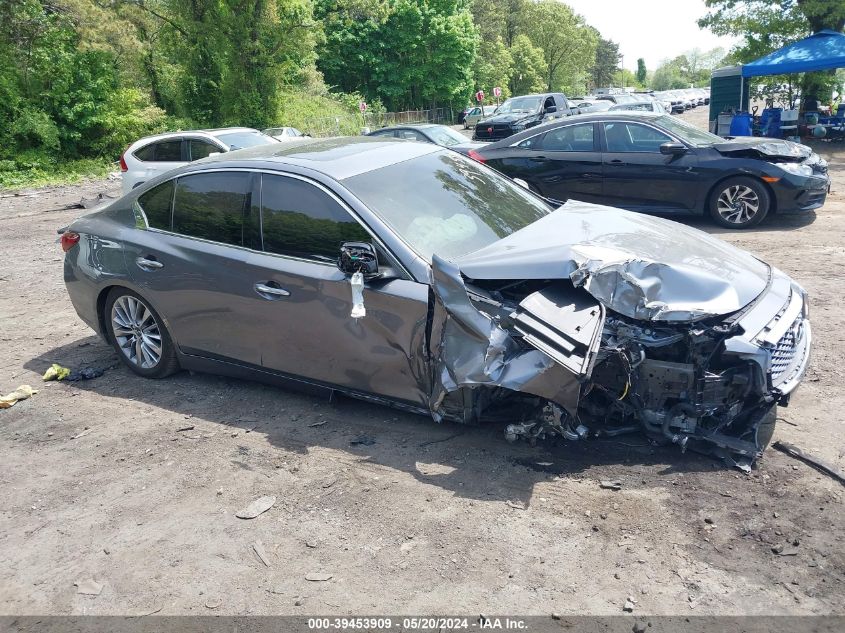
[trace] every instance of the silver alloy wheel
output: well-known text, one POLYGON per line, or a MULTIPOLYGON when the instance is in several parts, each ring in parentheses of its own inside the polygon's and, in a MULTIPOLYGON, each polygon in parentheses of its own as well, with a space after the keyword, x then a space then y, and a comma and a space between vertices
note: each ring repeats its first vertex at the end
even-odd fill
POLYGON ((722 218, 731 223, 738 224, 744 224, 751 220, 758 212, 760 208, 760 200, 756 192, 746 185, 732 185, 721 192, 717 201, 717 211, 722 218))
POLYGON ((111 315, 113 332, 119 347, 128 360, 133 364, 143 369, 151 369, 157 366, 161 359, 162 349, 162 338, 159 326, 149 307, 136 297, 129 295, 122 295, 112 304, 111 315))

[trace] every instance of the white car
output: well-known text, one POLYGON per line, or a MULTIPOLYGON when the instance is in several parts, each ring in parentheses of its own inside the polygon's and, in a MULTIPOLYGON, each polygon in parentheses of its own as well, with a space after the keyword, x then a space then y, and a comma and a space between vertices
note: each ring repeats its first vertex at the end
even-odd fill
POLYGON ((248 147, 279 142, 277 140, 251 128, 221 128, 223 129, 200 130, 166 133, 143 138, 130 145, 121 156, 119 161, 122 174, 122 188, 124 195, 144 182, 170 170, 213 154, 227 152, 248 147))
POLYGON ((276 139, 283 142, 293 140, 299 138, 304 138, 308 136, 297 129, 292 127, 277 127, 273 128, 263 129, 263 133, 276 139))
POLYGON ((473 128, 482 119, 492 116, 497 108, 496 106, 475 106, 468 111, 463 124, 464 129, 473 128))

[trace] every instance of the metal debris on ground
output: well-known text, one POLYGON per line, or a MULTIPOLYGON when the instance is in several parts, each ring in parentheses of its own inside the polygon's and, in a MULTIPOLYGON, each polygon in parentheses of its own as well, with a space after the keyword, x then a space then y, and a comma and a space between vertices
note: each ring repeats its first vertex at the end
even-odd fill
POLYGON ((617 491, 622 489, 622 482, 618 480, 611 481, 607 480, 602 480, 599 484, 602 489, 608 489, 617 491))
POLYGON ((313 572, 306 574, 305 579, 312 582, 322 582, 330 580, 334 575, 327 573, 313 572))
POLYGON ((93 579, 87 579, 76 583, 77 589, 77 594, 99 596, 104 586, 93 579))
POLYGON ((77 209, 92 209, 116 199, 116 197, 103 193, 98 193, 94 198, 81 198, 79 202, 75 203, 68 203, 63 206, 52 209, 49 211, 55 211, 77 209))
POLYGON ((262 496, 251 503, 245 508, 236 513, 236 517, 243 519, 252 519, 267 511, 276 503, 276 496, 262 496))
POLYGON ((270 564, 268 556, 261 540, 256 540, 252 545, 253 550, 261 561, 265 566, 270 567, 270 564))
POLYGON ((841 484, 845 485, 845 473, 835 467, 816 457, 807 454, 800 448, 792 444, 781 441, 777 441, 773 443, 773 447, 792 457, 808 464, 839 481, 841 484))
POLYGON ((89 427, 79 433, 71 437, 72 440, 78 439, 90 433, 92 429, 89 427))
POLYGON ((20 385, 16 390, 0 397, 0 409, 6 409, 12 407, 18 402, 29 398, 39 392, 33 389, 30 385, 20 385))

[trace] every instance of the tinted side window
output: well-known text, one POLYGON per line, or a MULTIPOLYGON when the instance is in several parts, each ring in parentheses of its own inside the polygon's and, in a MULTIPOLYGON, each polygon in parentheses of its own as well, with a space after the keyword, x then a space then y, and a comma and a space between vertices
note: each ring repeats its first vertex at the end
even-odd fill
POLYGON ((542 149, 552 151, 574 151, 587 152, 594 151, 595 144, 594 135, 594 125, 590 123, 586 124, 581 124, 564 126, 548 132, 543 139, 542 144, 542 149))
POLYGON ((173 141, 169 141, 157 143, 155 145, 155 156, 154 160, 158 162, 177 162, 182 160, 181 153, 181 140, 175 140, 173 141))
POLYGON ((178 179, 175 192, 173 218, 173 231, 181 234, 239 246, 243 243, 243 234, 244 215, 250 207, 251 174, 246 172, 216 172, 185 176, 178 179))
POLYGON ((221 152, 222 150, 218 147, 206 141, 196 139, 192 139, 190 142, 190 156, 192 161, 207 157, 214 152, 221 152))
POLYGON ((139 196, 138 203, 147 218, 147 222, 150 227, 169 231, 171 228, 171 205, 173 196, 174 182, 172 180, 159 185, 139 196))
POLYGON ((420 141, 424 142, 428 140, 421 134, 413 130, 397 130, 396 135, 399 138, 410 140, 420 141))
POLYGON ((140 148, 134 152, 134 156, 140 161, 149 162, 154 160, 155 156, 155 144, 153 143, 140 148))
POLYGON ((608 152, 659 152, 660 144, 672 141, 670 137, 650 127, 632 123, 605 123, 605 132, 608 152))
POLYGON ((323 261, 336 261, 341 243, 348 241, 367 241, 371 239, 366 230, 330 196, 315 186, 294 178, 281 176, 263 175, 262 180, 262 212, 263 246, 267 252, 323 261))

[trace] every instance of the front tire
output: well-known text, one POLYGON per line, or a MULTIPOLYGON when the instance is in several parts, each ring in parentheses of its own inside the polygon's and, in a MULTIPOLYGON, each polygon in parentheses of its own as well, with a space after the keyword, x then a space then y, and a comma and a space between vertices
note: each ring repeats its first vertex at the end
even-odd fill
POLYGON ((162 319, 146 300, 136 293, 125 288, 113 288, 106 299, 103 315, 109 338, 121 361, 131 370, 138 375, 149 378, 163 378, 177 371, 179 366, 174 345, 162 319))
POLYGON ((770 194, 762 182, 752 178, 739 176, 729 178, 719 184, 713 191, 709 201, 709 212, 714 221, 719 225, 727 228, 742 229, 749 228, 757 225, 767 216, 770 206, 770 194))

